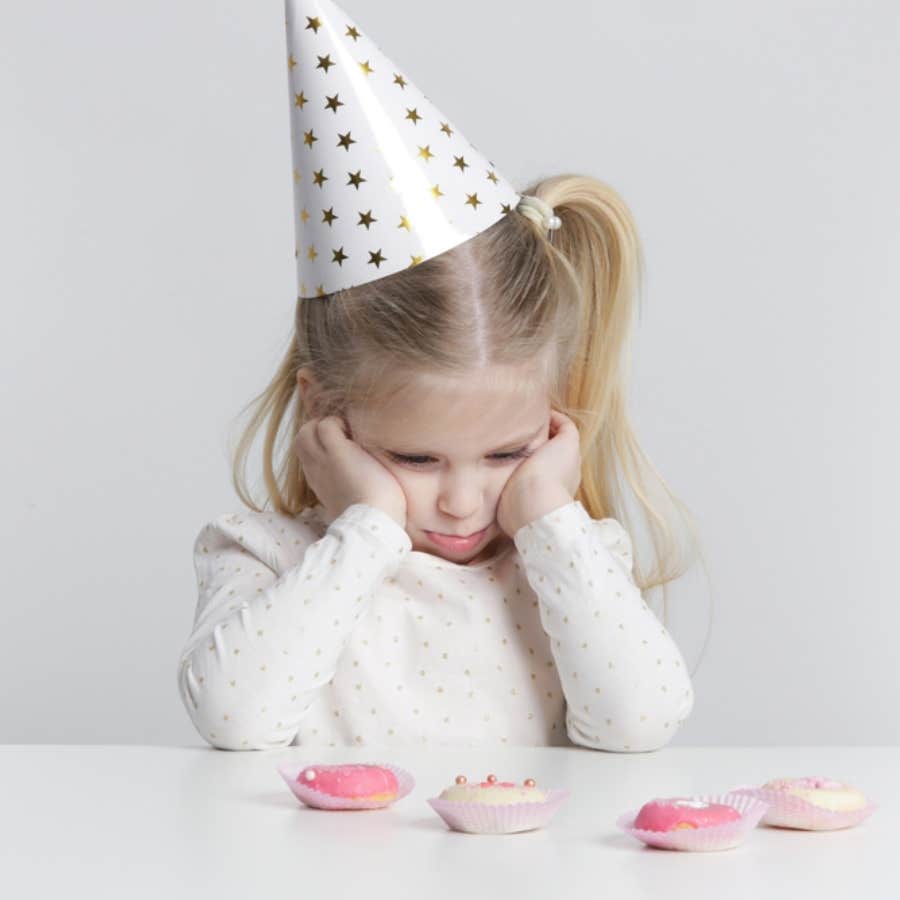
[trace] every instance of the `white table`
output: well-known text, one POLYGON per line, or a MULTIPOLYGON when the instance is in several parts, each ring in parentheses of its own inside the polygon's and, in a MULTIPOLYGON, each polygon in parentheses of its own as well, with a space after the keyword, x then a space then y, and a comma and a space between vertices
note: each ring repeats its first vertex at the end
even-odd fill
POLYGON ((426 747, 380 752, 360 747, 311 752, 297 746, 283 750, 234 752, 198 747, 4 745, 0 747, 0 894, 13 898, 97 898, 175 900, 182 897, 269 900, 337 897, 382 898, 563 898, 580 896, 624 900, 632 898, 824 898, 894 900, 900 896, 899 848, 889 840, 900 828, 896 799, 900 794, 900 747, 668 747, 654 753, 618 754, 574 748, 519 748, 456 750, 426 747), (856 828, 830 832, 808 832, 759 826, 739 848, 719 852, 691 853, 650 849, 615 827, 617 815, 655 797, 722 792, 739 785, 815 773, 854 784, 881 807, 856 828), (567 787, 573 792, 546 830, 508 835, 472 835, 450 831, 426 802, 461 773, 474 781, 494 772, 501 781, 534 777, 539 786, 567 787), (410 771, 418 781, 413 792, 390 809, 324 813, 299 804, 275 768, 284 762, 392 762, 410 771))

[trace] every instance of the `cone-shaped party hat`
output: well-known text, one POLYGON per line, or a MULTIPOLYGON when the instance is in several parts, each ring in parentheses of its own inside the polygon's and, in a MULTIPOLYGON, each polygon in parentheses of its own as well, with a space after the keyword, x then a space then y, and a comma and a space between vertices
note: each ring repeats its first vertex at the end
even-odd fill
POLYGON ((447 251, 488 228, 515 207, 521 197, 487 160, 348 16, 332 0, 285 0, 294 196, 298 298, 320 296, 385 277, 447 251))

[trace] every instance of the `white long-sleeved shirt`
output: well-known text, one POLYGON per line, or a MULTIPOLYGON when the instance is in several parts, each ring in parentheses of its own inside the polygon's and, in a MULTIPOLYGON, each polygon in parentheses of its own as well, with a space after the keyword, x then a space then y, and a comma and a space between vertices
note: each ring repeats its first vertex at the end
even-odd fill
POLYGON ((389 515, 368 504, 354 504, 329 523, 321 506, 305 509, 298 516, 248 511, 221 515, 201 529, 193 549, 199 596, 193 629, 179 659, 178 691, 199 734, 214 747, 237 750, 308 746, 441 744, 577 745, 609 751, 650 751, 666 745, 693 709, 694 693, 683 655, 633 582, 631 538, 616 519, 592 520, 580 502, 575 500, 520 528, 492 558, 473 565, 458 564, 412 548, 410 537, 389 515))

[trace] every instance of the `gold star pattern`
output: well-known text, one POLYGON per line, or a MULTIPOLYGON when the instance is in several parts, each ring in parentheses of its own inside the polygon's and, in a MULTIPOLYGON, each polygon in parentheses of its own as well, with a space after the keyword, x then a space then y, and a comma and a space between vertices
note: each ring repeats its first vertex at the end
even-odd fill
POLYGON ((326 296, 326 293, 324 289, 323 285, 319 284, 317 287, 316 292, 318 297, 326 296))
POLYGON ((512 211, 512 208, 510 204, 504 204, 506 203, 502 204, 501 205, 501 209, 503 213, 508 214, 512 211))
MULTIPOLYGON (((295 189, 299 200, 310 205, 300 210, 295 221, 299 229, 302 223, 301 239, 295 246, 295 256, 301 255, 306 262, 301 264, 301 268, 309 266, 308 276, 310 271, 314 270, 319 255, 323 256, 323 271, 329 248, 332 253, 331 262, 339 266, 338 272, 328 268, 330 281, 328 285, 329 289, 336 289, 347 278, 357 283, 364 279, 358 278, 362 257, 367 257, 367 263, 372 265, 378 270, 384 262, 391 262, 392 269, 402 264, 402 256, 406 256, 410 266, 417 266, 429 258, 422 246, 417 246, 419 254, 413 254, 408 247, 416 242, 410 241, 405 253, 398 253, 399 248, 388 247, 392 252, 392 256, 388 258, 384 252, 384 240, 390 240, 387 234, 388 222, 393 217, 397 229, 405 230, 410 237, 413 231, 411 218, 416 217, 416 233, 422 226, 418 216, 409 216, 409 214, 389 213, 383 224, 374 214, 374 209, 361 210, 357 207, 357 225, 366 228, 368 237, 364 241, 359 233, 350 241, 353 251, 354 265, 349 268, 346 277, 340 270, 344 261, 348 261, 351 257, 346 253, 347 244, 335 248, 331 242, 335 237, 345 236, 337 233, 350 226, 351 219, 339 225, 336 232, 332 233, 335 221, 340 221, 343 217, 335 213, 333 205, 327 208, 318 205, 321 199, 326 199, 324 193, 318 203, 307 195, 310 190, 303 178, 323 189, 330 178, 327 177, 323 167, 316 171, 307 167, 303 157, 295 162, 296 168, 292 169, 295 183, 300 181, 300 187, 295 189), (373 251, 364 249, 369 237, 373 242, 381 240, 383 246, 373 251), (318 208, 322 217, 319 223, 313 223, 309 213, 318 208), (328 237, 316 233, 322 225, 328 225, 330 230, 328 237), (381 224, 382 233, 377 228, 372 236, 368 234, 373 224, 381 224), (319 251, 315 244, 322 244, 325 249, 319 251), (311 241, 304 248, 305 240, 311 241), (357 247, 356 240, 363 246, 357 247)), ((477 158, 475 164, 470 164, 463 155, 457 155, 448 148, 448 154, 433 151, 430 144, 419 145, 416 140, 404 141, 409 147, 416 147, 417 158, 428 164, 437 159, 438 161, 431 168, 430 177, 419 186, 419 197, 430 202, 431 198, 442 199, 446 196, 450 197, 450 203, 458 207, 460 193, 465 200, 466 205, 470 205, 476 213, 481 205, 492 206, 496 196, 493 190, 493 185, 505 184, 502 179, 497 177, 492 163, 476 153, 477 158), (492 189, 482 188, 482 193, 492 198, 485 201, 479 195, 468 191, 469 186, 477 189, 477 177, 473 172, 470 182, 467 170, 488 161, 488 166, 482 169, 487 180, 493 182, 492 189), (436 170, 447 165, 445 160, 449 158, 451 165, 459 170, 464 188, 460 191, 460 184, 456 182, 456 176, 445 176, 436 170), (450 185, 448 194, 444 192, 439 183, 430 182, 431 177, 444 177, 445 183, 448 179, 454 183, 450 185), (429 191, 430 197, 423 192, 429 191)), ((336 116, 345 105, 349 107, 348 112, 340 114, 348 121, 339 123, 348 127, 347 133, 336 131, 331 132, 333 140, 337 139, 335 146, 348 152, 358 142, 362 149, 375 150, 384 157, 388 152, 379 146, 369 148, 369 144, 377 145, 378 141, 373 141, 368 133, 361 138, 352 138, 351 120, 357 113, 357 105, 354 97, 349 101, 341 101, 338 90, 334 95, 327 95, 328 82, 323 82, 321 95, 311 84, 302 84, 303 92, 292 83, 290 90, 292 105, 299 110, 304 110, 307 103, 312 102, 315 107, 318 101, 323 104, 319 109, 325 111, 330 110, 336 116), (310 88, 310 97, 305 96, 305 88, 310 88)), ((309 48, 311 52, 307 54, 301 50, 298 57, 290 51, 287 60, 292 82, 293 80, 292 71, 299 68, 302 61, 304 71, 309 71, 311 58, 317 58, 317 65, 313 66, 330 75, 330 68, 339 64, 343 67, 341 71, 352 76, 352 66, 355 61, 364 77, 379 73, 384 58, 378 56, 379 70, 375 69, 371 56, 361 61, 345 41, 342 45, 333 24, 329 22, 327 30, 331 36, 337 38, 337 42, 332 49, 336 50, 333 57, 327 45, 322 44, 309 48), (325 49, 328 55, 318 55, 318 49, 325 49), (348 49, 351 55, 347 55, 348 49)), ((408 108, 401 102, 393 114, 397 120, 408 120, 415 126, 427 120, 427 124, 423 124, 422 137, 433 137, 436 142, 440 140, 432 130, 432 106, 427 111, 430 115, 421 114, 416 106, 408 108), (399 110, 403 110, 403 118, 399 114, 399 110)), ((314 151, 316 142, 323 140, 327 141, 330 128, 326 129, 324 134, 316 135, 314 129, 316 124, 312 119, 307 123, 301 116, 294 120, 295 134, 302 135, 303 145, 314 151), (302 128, 304 124, 310 124, 310 129, 302 128)), ((371 180, 364 177, 361 169, 352 171, 344 170, 348 180, 344 186, 353 186, 359 191, 362 184, 371 180)), ((386 68, 378 80, 390 74, 393 79, 393 84, 402 90, 414 86, 400 73, 386 68)), ((377 178, 375 184, 380 183, 389 187, 391 193, 399 190, 396 179, 391 177, 389 168, 382 174, 376 173, 377 178)), ((326 24, 323 16, 305 15, 308 30, 321 31, 326 24)), ((345 36, 356 43, 362 35, 359 29, 345 20, 345 36)), ((440 131, 451 141, 457 134, 448 121, 438 120, 440 131)), ((329 188, 335 194, 327 198, 334 202, 341 199, 338 184, 329 188)), ((309 296, 316 292, 315 282, 310 282, 307 289, 302 292, 302 296, 309 296)), ((404 202, 404 198, 398 196, 395 208, 409 208, 409 202, 404 202)), ((505 214, 515 208, 515 199, 511 204, 500 204, 505 214)), ((466 145, 464 140, 452 141, 464 153, 466 145)), ((421 92, 413 89, 411 99, 423 99, 421 92)), ((288 28, 297 28, 296 20, 290 19, 288 28)), ((361 151, 354 151, 354 162, 361 162, 358 155, 361 151)), ((340 72, 334 77, 339 80, 344 77, 340 72)), ((352 205, 347 210, 347 215, 352 216, 352 205)), ((375 278, 380 276, 380 273, 364 277, 375 278)), ((375 199, 365 195, 362 199, 375 199)), ((308 41, 318 43, 317 38, 308 41)), ((326 143, 324 153, 332 152, 327 150, 326 143)), ((313 109, 312 118, 317 114, 313 109)), ((340 200, 339 206, 346 201, 340 200)), ((312 12, 317 10, 313 5, 312 12)), ((323 34, 323 39, 329 36, 323 34)), ((419 139, 419 132, 415 137, 419 139)), ((315 158, 312 154, 309 159, 315 158)), ((381 212, 386 212, 382 207, 381 212)), ((334 87, 340 87, 336 83, 334 87)), ((335 125, 339 124, 335 119, 335 125)))

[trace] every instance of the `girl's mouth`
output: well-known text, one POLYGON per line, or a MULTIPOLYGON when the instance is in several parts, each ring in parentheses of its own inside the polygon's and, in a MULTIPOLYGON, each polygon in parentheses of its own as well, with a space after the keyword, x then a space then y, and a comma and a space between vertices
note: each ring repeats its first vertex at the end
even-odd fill
POLYGON ((449 535, 445 535, 430 531, 425 531, 425 533, 432 542, 445 549, 461 552, 473 549, 483 538, 489 529, 487 527, 467 537, 461 537, 449 535))

